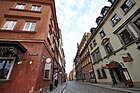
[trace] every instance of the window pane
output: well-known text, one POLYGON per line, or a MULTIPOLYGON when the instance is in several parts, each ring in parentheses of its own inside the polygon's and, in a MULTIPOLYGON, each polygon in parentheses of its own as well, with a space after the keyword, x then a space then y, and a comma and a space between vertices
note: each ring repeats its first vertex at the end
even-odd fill
POLYGON ((24 9, 25 7, 26 6, 22 4, 18 4, 18 6, 17 4, 15 8, 18 9, 24 9))
POLYGON ((44 78, 49 78, 49 70, 45 70, 44 73, 44 78))
POLYGON ((36 23, 32 22, 25 22, 25 24, 23 30, 26 31, 34 31, 35 29, 36 23))
POLYGON ((4 30, 13 30, 14 26, 16 25, 16 21, 6 21, 6 22, 2 28, 4 30))
POLYGON ((126 0, 122 6, 121 7, 124 12, 127 12, 134 4, 135 3, 131 0, 126 0))
POLYGON ((30 27, 30 23, 28 22, 26 22, 24 26, 23 30, 28 31, 29 27, 30 27))
POLYGON ((31 9, 31 10, 36 11, 40 11, 41 7, 39 6, 33 5, 31 9))
POLYGON ((7 76, 11 67, 12 63, 13 62, 7 61, 5 68, 6 70, 6 76, 7 76))
POLYGON ((32 23, 31 26, 30 31, 34 31, 35 29, 35 27, 36 23, 32 23))
POLYGON ((120 18, 117 14, 113 14, 115 15, 111 18, 112 23, 115 24, 120 20, 120 18))
POLYGON ((11 67, 12 63, 11 61, 6 61, 4 60, 0 62, 0 79, 7 79, 8 74, 11 67))

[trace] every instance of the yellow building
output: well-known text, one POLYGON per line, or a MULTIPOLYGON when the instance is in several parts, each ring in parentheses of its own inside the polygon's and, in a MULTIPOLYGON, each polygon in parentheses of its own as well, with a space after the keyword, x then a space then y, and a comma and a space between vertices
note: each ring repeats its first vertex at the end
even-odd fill
POLYGON ((79 48, 79 56, 80 62, 79 60, 80 64, 80 76, 82 81, 92 82, 91 81, 92 77, 92 65, 90 57, 90 55, 88 47, 87 42, 91 35, 91 33, 84 33, 84 34, 80 43, 79 48))
POLYGON ((110 7, 106 6, 102 8, 101 12, 102 16, 101 16, 96 19, 97 27, 91 29, 92 34, 90 39, 91 39, 89 44, 90 54, 92 60, 95 73, 97 80, 97 82, 104 83, 112 84, 116 85, 134 87, 132 86, 140 87, 140 76, 139 72, 140 62, 140 1, 138 0, 107 0, 112 3, 110 7))

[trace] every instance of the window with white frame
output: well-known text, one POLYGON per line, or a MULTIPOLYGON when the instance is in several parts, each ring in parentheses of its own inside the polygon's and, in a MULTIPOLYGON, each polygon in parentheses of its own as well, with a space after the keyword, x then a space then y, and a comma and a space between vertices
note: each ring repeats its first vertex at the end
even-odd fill
POLYGON ((40 11, 41 10, 41 6, 36 5, 32 5, 32 6, 31 10, 34 11, 40 11))
POLYGON ((35 31, 35 29, 36 23, 34 22, 25 22, 25 24, 23 30, 24 31, 35 31))
POLYGON ((127 12, 133 7, 134 3, 135 4, 134 0, 124 0, 126 1, 122 4, 121 8, 125 14, 127 12))
POLYGON ((13 30, 17 22, 18 21, 14 21, 11 20, 7 21, 6 21, 2 28, 2 30, 13 30))
POLYGON ((118 14, 115 13, 111 19, 112 24, 114 25, 119 22, 120 18, 121 19, 118 14))
POLYGON ((15 9, 24 9, 25 8, 25 4, 17 4, 15 7, 15 9))

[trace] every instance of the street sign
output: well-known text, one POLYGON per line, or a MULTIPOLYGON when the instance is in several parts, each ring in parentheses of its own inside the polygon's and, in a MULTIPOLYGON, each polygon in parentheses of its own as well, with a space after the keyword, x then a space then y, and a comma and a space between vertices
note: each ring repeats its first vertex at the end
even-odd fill
POLYGON ((46 61, 47 64, 50 64, 51 62, 51 58, 47 58, 46 61))

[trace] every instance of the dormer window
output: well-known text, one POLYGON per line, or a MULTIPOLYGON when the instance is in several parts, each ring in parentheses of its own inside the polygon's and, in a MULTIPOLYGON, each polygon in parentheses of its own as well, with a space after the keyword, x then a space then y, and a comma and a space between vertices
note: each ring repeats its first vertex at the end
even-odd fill
POLYGON ((103 30, 100 32, 100 35, 101 39, 105 37, 106 35, 103 30))
POLYGON ((103 17, 99 16, 100 17, 96 18, 96 23, 99 25, 103 17))
POLYGON ((95 33, 96 29, 96 27, 95 29, 94 27, 90 29, 90 31, 92 34, 95 33))
POLYGON ((104 17, 109 9, 109 6, 104 6, 101 11, 101 13, 104 17))
POLYGON ((112 5, 116 0, 108 0, 108 3, 109 1, 112 5))

